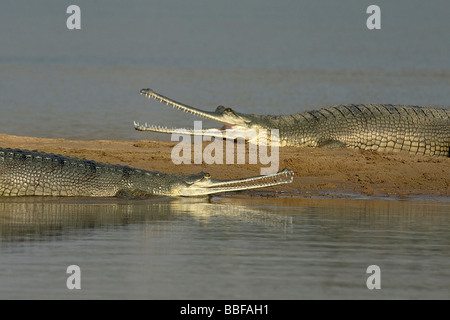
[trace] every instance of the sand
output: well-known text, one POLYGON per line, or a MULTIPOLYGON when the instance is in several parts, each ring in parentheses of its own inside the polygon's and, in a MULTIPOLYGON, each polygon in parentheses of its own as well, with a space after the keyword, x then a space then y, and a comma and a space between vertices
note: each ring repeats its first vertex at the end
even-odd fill
MULTIPOLYGON (((352 197, 359 196, 409 199, 413 198, 449 200, 450 194, 450 158, 417 156, 406 154, 383 154, 372 151, 364 151, 348 149, 295 148, 285 147, 279 149, 279 169, 288 168, 295 172, 294 183, 244 192, 251 196, 284 197, 352 197)), ((167 141, 145 141, 73 140, 24 137, 0 134, 0 146, 4 148, 16 148, 40 151, 87 159, 106 163, 126 165, 143 169, 168 173, 189 174, 204 171, 209 172, 214 179, 231 179, 259 175, 261 167, 267 167, 267 165, 255 164, 187 164, 175 165, 171 160, 172 148, 178 143, 167 141)))

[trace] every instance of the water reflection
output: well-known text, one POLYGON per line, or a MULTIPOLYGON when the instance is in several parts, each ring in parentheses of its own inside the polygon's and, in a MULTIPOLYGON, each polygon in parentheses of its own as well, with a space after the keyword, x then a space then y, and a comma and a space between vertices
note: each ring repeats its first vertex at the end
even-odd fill
POLYGON ((153 222, 170 221, 190 217, 199 221, 202 225, 207 226, 211 217, 223 217, 279 230, 288 233, 292 226, 292 216, 274 215, 270 209, 254 208, 244 204, 215 203, 205 199, 175 199, 159 198, 144 200, 129 200, 113 198, 98 199, 80 198, 75 199, 69 198, 55 198, 25 197, 12 199, 2 199, 0 206, 0 241, 24 241, 41 239, 45 236, 49 237, 73 230, 82 229, 99 229, 111 226, 121 226, 133 224, 149 224, 153 222))
POLYGON ((42 239, 42 237, 60 236, 69 231, 123 226, 135 224, 148 224, 192 219, 199 222, 201 226, 208 227, 212 219, 221 219, 221 223, 238 223, 266 228, 273 232, 292 233, 294 227, 308 226, 317 227, 320 233, 322 225, 329 233, 331 225, 335 229, 333 234, 335 238, 354 236, 355 231, 388 233, 394 230, 399 231, 413 229, 417 231, 429 231, 449 223, 449 217, 444 213, 450 205, 446 202, 402 201, 367 199, 358 200, 352 199, 317 199, 283 198, 271 199, 255 197, 225 197, 210 200, 203 198, 199 199, 185 198, 181 199, 155 198, 144 200, 130 200, 115 198, 94 199, 88 198, 52 198, 30 197, 3 199, 0 205, 0 241, 21 241, 42 239))
POLYGON ((227 299, 367 298, 447 298, 450 275, 448 270, 450 234, 449 202, 376 200, 372 199, 331 199, 271 198, 236 194, 206 199, 176 199, 158 198, 145 200, 50 198, 26 198, 0 199, 0 269, 4 271, 0 279, 0 297, 32 298, 44 296, 48 298, 82 298, 227 299), (83 290, 75 295, 66 288, 65 267, 75 263, 83 269, 83 290), (365 284, 367 279, 366 268, 373 264, 380 266, 382 273, 382 290, 375 292, 368 290, 365 284))

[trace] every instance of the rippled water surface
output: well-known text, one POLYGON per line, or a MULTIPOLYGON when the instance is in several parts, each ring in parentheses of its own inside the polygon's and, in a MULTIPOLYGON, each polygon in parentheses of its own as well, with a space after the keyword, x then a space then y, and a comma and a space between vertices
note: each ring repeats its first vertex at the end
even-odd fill
POLYGON ((431 3, 416 0, 376 1, 382 11, 382 30, 367 30, 367 5, 358 0, 282 1, 224 1, 184 0, 156 1, 133 0, 124 5, 123 0, 77 1, 81 11, 81 30, 67 30, 66 23, 68 2, 51 0, 35 2, 17 0, 3 2, 0 14, 0 105, 2 112, 0 119, 0 132, 17 135, 59 138, 94 139, 159 139, 168 137, 155 134, 136 132, 133 128, 133 120, 168 126, 192 126, 195 118, 139 96, 140 89, 149 87, 163 94, 190 105, 213 111, 220 104, 247 113, 270 114, 288 114, 341 103, 388 103, 449 106, 450 62, 449 19, 450 1, 435 0, 431 3))
POLYGON ((284 199, 280 200, 224 197, 207 200, 174 200, 162 199, 135 201, 115 199, 92 200, 86 199, 64 199, 18 198, 0 203, 0 298, 122 298, 155 299, 264 299, 368 298, 429 298, 448 299, 450 283, 448 264, 450 260, 449 248, 450 206, 448 202, 339 199, 284 199), (68 290, 66 267, 77 264, 81 270, 81 290, 68 290), (381 289, 368 290, 366 283, 369 276, 366 269, 371 265, 378 265, 381 271, 381 289))

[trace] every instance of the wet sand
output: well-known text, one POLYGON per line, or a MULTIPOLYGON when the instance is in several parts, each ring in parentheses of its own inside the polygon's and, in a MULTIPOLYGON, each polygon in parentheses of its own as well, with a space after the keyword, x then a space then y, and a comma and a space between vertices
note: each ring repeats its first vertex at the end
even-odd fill
MULTIPOLYGON (((279 148, 279 169, 288 168, 295 172, 294 183, 245 192, 249 195, 274 197, 279 195, 301 197, 325 196, 330 197, 345 197, 357 195, 398 198, 413 198, 418 197, 425 199, 446 198, 450 197, 450 158, 415 156, 407 154, 381 154, 376 152, 347 149, 330 149, 296 148, 279 148)), ((261 167, 267 167, 267 165, 255 164, 189 164, 175 165, 171 160, 172 148, 178 143, 167 141, 147 141, 143 140, 127 141, 89 140, 91 141, 24 137, 0 134, 0 146, 6 148, 16 148, 40 151, 93 160, 106 163, 126 165, 138 168, 168 173, 189 174, 207 170, 216 179, 231 179, 259 175, 261 167)))

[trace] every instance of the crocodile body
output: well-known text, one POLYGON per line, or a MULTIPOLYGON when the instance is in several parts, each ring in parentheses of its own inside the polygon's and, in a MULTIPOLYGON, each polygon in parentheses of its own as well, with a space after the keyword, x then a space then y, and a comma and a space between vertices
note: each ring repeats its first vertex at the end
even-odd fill
POLYGON ((40 152, 15 149, 8 149, 0 148, 0 196, 80 196, 107 197, 120 195, 125 196, 139 197, 152 195, 163 196, 201 196, 221 192, 253 189, 291 182, 293 173, 288 169, 275 174, 234 180, 220 180, 212 179, 208 173, 201 173, 190 175, 167 174, 158 172, 142 170, 126 166, 106 164, 88 160, 40 152))
POLYGON ((313 111, 286 116, 253 116, 254 122, 264 128, 274 128, 279 129, 280 146, 311 147, 347 147, 368 150, 376 150, 380 152, 397 152, 404 151, 409 153, 436 156, 449 156, 450 146, 450 110, 430 107, 424 107, 397 105, 341 105, 313 111))
MULTIPOLYGON (((213 112, 204 111, 181 103, 159 94, 150 89, 142 89, 141 94, 197 116, 217 121, 223 124, 221 131, 224 138, 235 137, 235 132, 240 131, 244 137, 247 131, 264 129, 269 130, 277 129, 280 137, 274 142, 281 146, 308 147, 345 147, 383 152, 407 152, 413 154, 436 156, 450 156, 450 110, 442 108, 399 105, 374 104, 340 105, 309 112, 281 116, 246 114, 236 112, 230 108, 220 106, 213 112)), ((168 133, 175 132, 175 128, 170 129, 165 127, 142 125, 135 123, 135 129, 143 131, 150 131, 168 133)), ((210 130, 204 130, 200 132, 185 129, 186 134, 197 135, 211 135, 210 130)))

